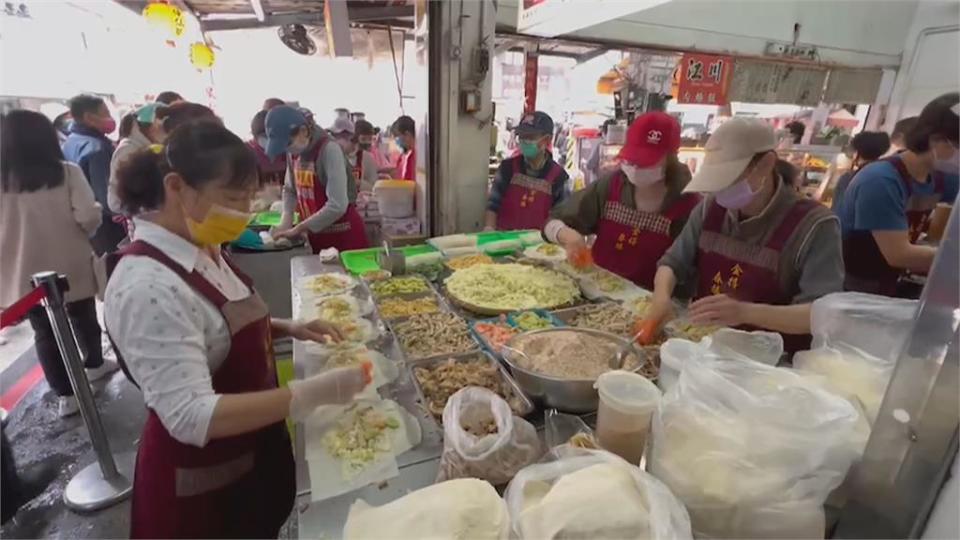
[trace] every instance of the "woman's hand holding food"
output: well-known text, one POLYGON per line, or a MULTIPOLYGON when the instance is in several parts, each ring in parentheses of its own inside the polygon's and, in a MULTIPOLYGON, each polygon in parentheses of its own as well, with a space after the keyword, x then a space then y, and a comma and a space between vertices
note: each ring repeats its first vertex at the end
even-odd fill
POLYGON ((287 329, 288 334, 293 338, 305 341, 312 341, 320 343, 339 342, 343 339, 343 335, 339 328, 333 323, 320 319, 315 319, 307 322, 291 321, 287 329))
POLYGON ((369 361, 364 361, 360 365, 335 369, 324 372, 302 380, 290 381, 288 385, 291 394, 290 409, 290 417, 297 421, 304 419, 312 413, 319 405, 340 404, 347 404, 372 381, 373 367, 369 361))

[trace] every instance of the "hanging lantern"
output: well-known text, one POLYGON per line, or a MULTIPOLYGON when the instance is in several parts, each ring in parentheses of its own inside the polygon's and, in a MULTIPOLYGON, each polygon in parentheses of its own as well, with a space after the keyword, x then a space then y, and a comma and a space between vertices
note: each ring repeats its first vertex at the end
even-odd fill
POLYGON ((215 61, 215 54, 212 48, 204 42, 196 42, 190 45, 190 60, 192 65, 199 69, 210 69, 213 65, 215 61))
POLYGON ((180 38, 185 33, 185 21, 183 13, 178 7, 164 2, 151 2, 143 9, 142 14, 150 25, 166 30, 174 37, 180 38))

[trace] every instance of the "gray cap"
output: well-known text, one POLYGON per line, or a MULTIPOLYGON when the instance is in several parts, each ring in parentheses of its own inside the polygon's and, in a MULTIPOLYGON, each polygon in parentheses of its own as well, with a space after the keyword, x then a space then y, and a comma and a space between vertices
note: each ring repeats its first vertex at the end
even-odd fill
POLYGON ((347 118, 341 117, 336 119, 332 126, 328 129, 332 134, 336 134, 346 132, 351 134, 351 135, 355 133, 355 126, 353 122, 347 118))

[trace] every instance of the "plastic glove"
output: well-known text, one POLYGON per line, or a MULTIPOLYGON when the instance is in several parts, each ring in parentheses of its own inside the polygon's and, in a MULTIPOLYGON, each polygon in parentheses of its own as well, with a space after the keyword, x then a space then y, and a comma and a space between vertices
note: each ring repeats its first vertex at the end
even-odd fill
POLYGON ((288 385, 291 393, 290 416, 294 421, 299 421, 305 418, 321 405, 348 403, 372 381, 373 367, 369 361, 365 361, 358 366, 334 369, 302 380, 290 381, 288 385))
POLYGON ((591 267, 594 263, 591 249, 584 244, 580 244, 572 248, 567 248, 567 255, 568 261, 575 269, 582 270, 591 267))
POLYGON ((632 331, 634 335, 634 339, 639 345, 646 346, 652 344, 655 340, 659 333, 660 320, 648 318, 644 318, 636 321, 633 327, 632 331))

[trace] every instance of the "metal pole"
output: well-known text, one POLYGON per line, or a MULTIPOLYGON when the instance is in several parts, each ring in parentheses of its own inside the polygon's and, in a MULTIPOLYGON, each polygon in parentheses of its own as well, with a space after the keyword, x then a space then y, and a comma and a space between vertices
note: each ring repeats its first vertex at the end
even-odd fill
MULTIPOLYGON (((87 379, 78 345, 65 305, 64 294, 68 286, 66 277, 52 272, 43 272, 32 275, 33 286, 43 287, 47 295, 43 302, 75 396, 78 401, 80 413, 88 432, 96 457, 99 470, 94 469, 92 464, 79 472, 70 482, 64 492, 64 500, 67 505, 78 510, 95 510, 109 506, 126 498, 131 492, 131 483, 120 471, 112 453, 87 379)), ((132 456, 121 456, 122 467, 128 475, 132 465, 132 456)))

